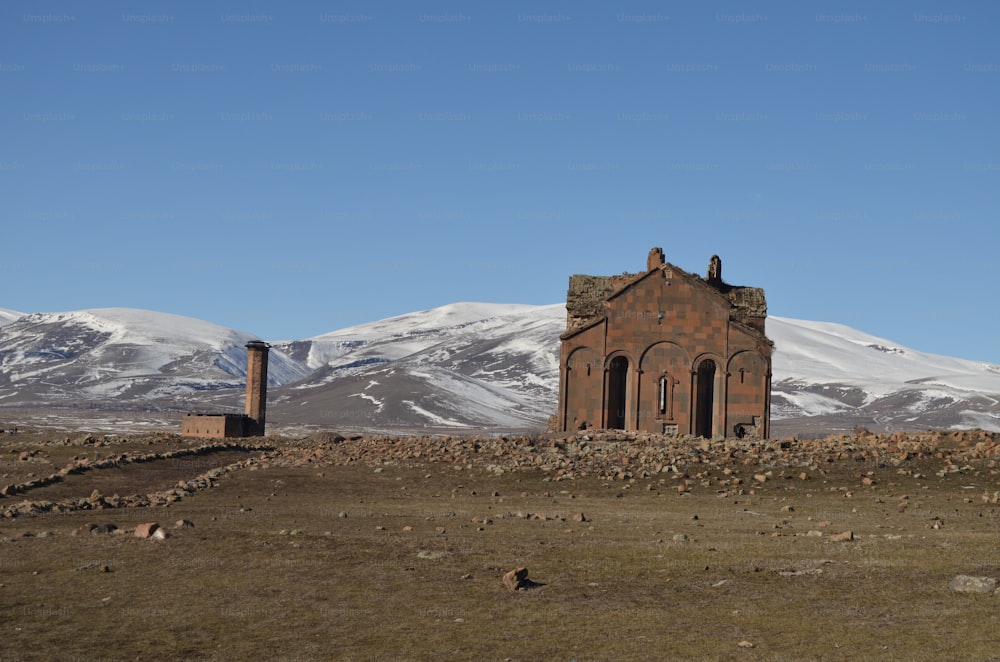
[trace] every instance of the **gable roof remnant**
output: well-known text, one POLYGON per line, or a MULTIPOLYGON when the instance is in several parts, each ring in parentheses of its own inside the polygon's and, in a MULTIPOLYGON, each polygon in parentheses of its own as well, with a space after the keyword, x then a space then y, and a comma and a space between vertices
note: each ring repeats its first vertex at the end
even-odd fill
POLYGON ((615 289, 611 277, 583 275, 571 275, 566 303, 567 313, 567 331, 583 327, 594 318, 601 317, 606 314, 606 302, 615 289))
POLYGON ((566 302, 567 314, 567 323, 565 336, 607 316, 608 301, 629 287, 654 272, 660 271, 670 278, 683 278, 693 283, 698 283, 727 298, 731 306, 730 318, 762 333, 767 312, 766 298, 762 288, 729 285, 721 279, 721 260, 713 255, 705 278, 687 272, 663 260, 661 249, 655 248, 650 251, 649 269, 643 273, 612 276, 574 275, 570 276, 566 302))

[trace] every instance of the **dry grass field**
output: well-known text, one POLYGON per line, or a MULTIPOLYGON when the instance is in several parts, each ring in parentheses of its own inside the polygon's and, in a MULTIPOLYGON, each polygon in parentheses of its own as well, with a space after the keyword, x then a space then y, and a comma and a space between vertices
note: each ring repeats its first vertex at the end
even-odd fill
MULTIPOLYGON (((554 440, 535 440, 506 465, 495 450, 503 441, 485 441, 454 457, 439 450, 450 442, 413 440, 407 452, 378 456, 378 440, 266 440, 284 452, 234 449, 68 474, 53 484, 0 497, 0 660, 667 660, 986 660, 1000 656, 1000 596, 952 592, 948 583, 958 574, 1000 578, 1000 476, 991 450, 972 438, 944 437, 920 451, 866 451, 857 439, 851 452, 798 452, 795 446, 764 454, 719 443, 695 455, 680 453, 651 470, 618 466, 615 480, 592 471, 556 472, 552 456, 604 453, 596 441, 588 449, 554 440), (239 466, 210 480, 213 485, 159 506, 16 512, 18 504, 160 491, 236 461, 239 466), (537 586, 513 593, 503 585, 503 574, 523 565, 537 586), (164 540, 136 539, 132 529, 152 520, 170 533, 164 540), (513 466, 545 446, 544 463, 513 466), (88 524, 119 526, 119 533, 90 534, 88 524), (180 519, 195 526, 174 528, 180 519)), ((168 435, 140 436, 52 445, 58 434, 28 431, 0 436, 0 486, 22 484, 83 459, 191 448, 195 442, 168 435)))

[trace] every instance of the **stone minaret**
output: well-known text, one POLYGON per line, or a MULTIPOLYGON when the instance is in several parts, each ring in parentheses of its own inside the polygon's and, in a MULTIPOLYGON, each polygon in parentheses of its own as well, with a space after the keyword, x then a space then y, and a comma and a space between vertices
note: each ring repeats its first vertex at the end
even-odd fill
POLYGON ((248 360, 246 380, 246 390, 245 413, 249 419, 245 436, 265 436, 265 423, 268 353, 270 345, 261 341, 251 341, 246 346, 248 353, 248 360))

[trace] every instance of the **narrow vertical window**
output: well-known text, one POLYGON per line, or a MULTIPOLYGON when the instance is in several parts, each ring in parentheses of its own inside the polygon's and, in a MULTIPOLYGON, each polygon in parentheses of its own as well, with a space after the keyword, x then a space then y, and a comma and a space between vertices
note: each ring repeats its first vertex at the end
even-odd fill
POLYGON ((667 412, 667 393, 668 385, 666 376, 660 376, 659 383, 658 411, 661 416, 667 412))

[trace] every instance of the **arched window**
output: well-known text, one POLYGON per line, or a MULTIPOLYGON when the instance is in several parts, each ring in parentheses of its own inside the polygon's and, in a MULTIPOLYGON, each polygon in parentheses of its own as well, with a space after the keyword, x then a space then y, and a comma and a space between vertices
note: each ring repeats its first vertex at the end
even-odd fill
POLYGON ((674 420, 674 389, 677 382, 665 371, 658 380, 657 385, 657 413, 658 417, 670 420, 674 420))

